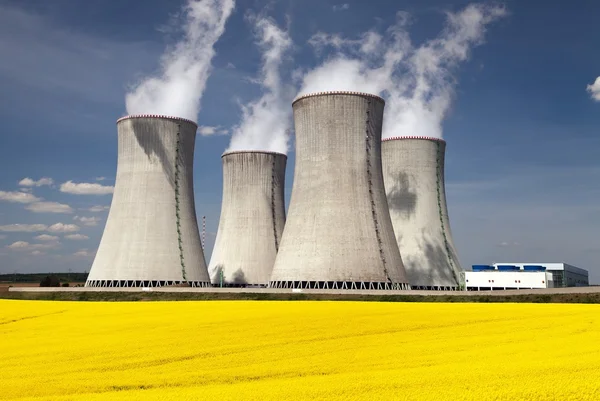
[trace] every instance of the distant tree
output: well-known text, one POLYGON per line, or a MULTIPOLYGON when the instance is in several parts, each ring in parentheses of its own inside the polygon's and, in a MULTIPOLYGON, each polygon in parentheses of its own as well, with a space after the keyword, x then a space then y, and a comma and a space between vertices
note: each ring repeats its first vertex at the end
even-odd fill
POLYGON ((66 282, 62 284, 62 287, 69 287, 70 286, 68 282, 66 282))
POLYGON ((59 278, 53 275, 51 275, 44 277, 40 282, 40 287, 60 287, 60 283, 59 278))

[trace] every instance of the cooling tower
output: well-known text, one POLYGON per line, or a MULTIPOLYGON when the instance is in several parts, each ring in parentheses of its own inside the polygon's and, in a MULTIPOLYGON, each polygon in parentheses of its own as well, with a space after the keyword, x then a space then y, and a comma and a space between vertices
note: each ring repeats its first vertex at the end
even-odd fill
POLYGON ((228 286, 267 286, 270 278, 285 222, 284 189, 285 172, 287 156, 279 153, 253 151, 228 152, 222 156, 223 168, 223 194, 220 220, 215 244, 209 267, 209 273, 213 284, 228 286))
POLYGON ((209 278, 201 245, 195 211, 193 185, 193 164, 195 137, 197 126, 194 122, 180 118, 152 115, 136 115, 122 118, 117 121, 118 135, 118 162, 115 186, 110 210, 101 242, 85 286, 98 287, 123 287, 160 286, 187 283, 192 286, 210 286, 209 278))
POLYGON ((384 100, 374 95, 350 92, 327 92, 301 96, 293 102, 296 139, 296 160, 293 186, 286 224, 269 287, 282 288, 397 289, 409 289, 399 251, 395 240, 384 190, 381 161, 381 134, 384 100))
POLYGON ((459 274, 462 270, 453 243, 448 216, 444 182, 444 163, 446 142, 440 139, 424 137, 395 137, 382 141, 382 156, 385 187, 393 225, 399 247, 412 289, 456 289, 459 283, 459 274))

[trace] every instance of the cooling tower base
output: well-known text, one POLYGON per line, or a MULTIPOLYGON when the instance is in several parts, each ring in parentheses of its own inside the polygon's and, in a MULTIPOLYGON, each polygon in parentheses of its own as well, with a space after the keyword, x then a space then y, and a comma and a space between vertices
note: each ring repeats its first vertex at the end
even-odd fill
POLYGON ((212 287, 211 283, 199 281, 178 281, 156 280, 88 280, 85 285, 87 287, 101 287, 105 288, 114 287, 128 288, 133 287, 153 287, 176 286, 184 286, 186 285, 192 287, 201 288, 212 287))
POLYGON ((308 289, 337 289, 360 290, 411 290, 410 285, 403 283, 377 282, 365 282, 343 281, 271 281, 269 285, 270 288, 308 289))
POLYGON ((416 290, 438 291, 458 291, 460 287, 452 286, 427 286, 417 285, 413 285, 412 284, 411 289, 416 290))

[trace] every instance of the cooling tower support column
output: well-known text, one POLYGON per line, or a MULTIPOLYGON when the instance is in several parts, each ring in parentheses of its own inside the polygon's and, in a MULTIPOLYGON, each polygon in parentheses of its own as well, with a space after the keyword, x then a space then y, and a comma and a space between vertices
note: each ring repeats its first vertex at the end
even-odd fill
POLYGON ((285 222, 284 189, 285 172, 287 156, 279 153, 253 151, 227 152, 222 156, 223 168, 223 194, 220 220, 215 245, 209 266, 209 273, 214 284, 220 284, 222 278, 225 286, 267 286, 270 278, 285 222))
POLYGON ((327 92, 302 96, 294 101, 293 106, 296 136, 296 161, 293 188, 286 224, 270 283, 271 288, 375 289, 409 289, 399 251, 395 240, 384 190, 381 162, 381 133, 384 101, 375 95, 350 92, 327 92))
POLYGON ((391 217, 400 250, 412 289, 432 289, 436 290, 455 289, 459 286, 459 278, 462 271, 452 238, 449 221, 446 201, 444 179, 444 166, 446 142, 440 139, 425 137, 397 137, 382 140, 382 152, 384 179, 391 217))
POLYGON ((139 287, 187 284, 197 287, 210 286, 196 218, 193 187, 193 164, 195 137, 197 126, 194 122, 174 117, 150 115, 127 116, 117 121, 118 135, 118 165, 114 192, 110 210, 100 245, 86 284, 93 287, 139 287))

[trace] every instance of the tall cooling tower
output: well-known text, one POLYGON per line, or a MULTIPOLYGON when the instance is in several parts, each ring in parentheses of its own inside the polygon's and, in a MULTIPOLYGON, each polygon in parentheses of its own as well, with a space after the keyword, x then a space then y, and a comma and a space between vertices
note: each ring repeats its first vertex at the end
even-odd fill
POLYGON ((193 164, 195 137, 197 126, 194 122, 180 118, 154 115, 135 115, 122 118, 117 121, 118 135, 118 160, 116 180, 112 203, 100 245, 86 284, 92 287, 123 287, 160 286, 187 283, 192 286, 211 286, 201 245, 195 211, 193 185, 193 164))
POLYGON ((384 190, 381 161, 381 134, 384 100, 374 95, 350 92, 324 92, 299 97, 293 104, 296 138, 296 161, 293 187, 286 225, 270 282, 270 288, 409 289, 399 251, 395 240, 384 190))
POLYGON ((456 289, 459 283, 459 273, 462 271, 452 239, 447 209, 444 181, 444 163, 446 142, 440 139, 425 137, 397 137, 383 140, 382 153, 384 179, 391 217, 400 250, 412 289, 456 289))
POLYGON ((284 188, 285 172, 287 156, 279 153, 252 151, 227 152, 222 156, 223 168, 223 194, 220 220, 215 245, 209 266, 209 273, 214 284, 229 286, 242 286, 246 285, 267 286, 269 282, 285 223, 284 188))

